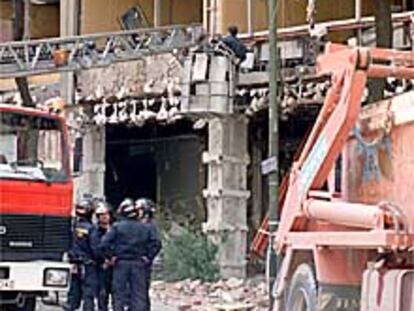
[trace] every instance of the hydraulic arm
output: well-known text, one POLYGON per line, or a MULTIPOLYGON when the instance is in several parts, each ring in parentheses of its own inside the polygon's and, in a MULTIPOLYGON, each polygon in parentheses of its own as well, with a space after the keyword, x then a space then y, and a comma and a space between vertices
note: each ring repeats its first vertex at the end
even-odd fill
POLYGON ((348 140, 351 131, 356 124, 368 77, 379 78, 393 77, 401 79, 414 79, 413 56, 411 52, 401 52, 383 49, 351 48, 341 45, 329 44, 324 54, 318 60, 317 68, 318 73, 331 76, 331 86, 317 119, 300 155, 293 164, 287 185, 286 195, 282 204, 281 219, 273 247, 281 254, 285 254, 274 289, 275 303, 272 310, 282 310, 284 293, 290 276, 300 256, 305 264, 314 263, 318 281, 322 284, 332 284, 340 286, 361 284, 361 273, 366 267, 365 257, 369 250, 408 250, 414 246, 414 233, 410 229, 408 210, 387 202, 372 204, 349 202, 328 187, 328 191, 323 190, 339 156, 348 140), (356 254, 361 262, 349 264, 348 254, 356 254), (328 266, 335 261, 340 267, 328 266))
POLYGON ((406 78, 414 79, 413 57, 410 52, 400 52, 392 50, 357 48, 352 49, 339 45, 332 44, 327 46, 326 52, 318 59, 318 73, 331 75, 331 81, 332 85, 325 99, 324 104, 301 154, 298 160, 294 163, 289 179, 289 184, 285 200, 282 209, 282 215, 275 246, 280 253, 287 244, 289 232, 303 230, 304 219, 318 219, 336 224, 362 228, 383 227, 385 222, 389 220, 388 213, 381 207, 340 201, 340 203, 313 198, 309 190, 320 190, 326 181, 352 129, 356 123, 368 77, 383 78, 387 77, 406 78))

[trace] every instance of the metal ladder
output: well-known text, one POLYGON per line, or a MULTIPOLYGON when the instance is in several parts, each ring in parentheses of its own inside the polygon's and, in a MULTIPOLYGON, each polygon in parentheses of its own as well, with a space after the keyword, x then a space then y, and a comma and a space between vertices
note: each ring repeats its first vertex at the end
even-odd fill
POLYGON ((0 79, 5 79, 52 73, 82 70, 105 67, 115 63, 137 60, 145 56, 174 52, 197 45, 203 38, 204 32, 201 25, 189 25, 185 26, 172 26, 149 29, 144 29, 68 37, 15 42, 0 43, 0 79))

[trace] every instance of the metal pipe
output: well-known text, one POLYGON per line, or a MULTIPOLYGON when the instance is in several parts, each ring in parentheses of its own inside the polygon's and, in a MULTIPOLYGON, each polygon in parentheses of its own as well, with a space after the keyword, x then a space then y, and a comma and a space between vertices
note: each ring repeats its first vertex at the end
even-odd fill
POLYGON ((252 37, 254 32, 253 19, 253 0, 247 0, 247 30, 250 37, 252 37))
POLYGON ((371 229, 380 228, 384 222, 384 213, 378 206, 374 205, 361 204, 338 201, 333 202, 329 201, 310 199, 304 204, 304 212, 307 217, 318 220, 328 222, 334 224, 371 229))
POLYGON ((25 0, 24 3, 24 27, 23 36, 23 40, 29 40, 30 38, 30 9, 31 3, 30 5, 30 0, 25 0))
POLYGON ((381 78, 394 77, 400 79, 414 79, 414 68, 401 67, 397 66, 375 65, 371 65, 368 70, 368 77, 381 78))
POLYGON ((210 7, 210 13, 212 21, 211 22, 211 34, 215 34, 219 31, 217 30, 218 18, 218 13, 217 0, 211 0, 212 2, 212 3, 210 7))
MULTIPOLYGON (((356 22, 355 18, 317 23, 315 27, 327 28, 328 33, 345 31, 354 30, 361 28, 367 28, 375 26, 375 21, 373 16, 365 16, 367 17, 362 17, 360 22, 356 22)), ((307 24, 305 25, 301 25, 282 28, 279 28, 277 32, 278 34, 278 38, 285 39, 294 38, 302 36, 305 36, 309 34, 309 25, 307 24)), ((411 16, 413 15, 414 11, 407 11, 409 12, 397 13, 392 14, 392 19, 394 24, 400 24, 408 22, 411 22, 411 16)), ((268 41, 268 31, 260 31, 254 33, 254 39, 258 41, 268 41)), ((240 39, 245 39, 249 38, 249 34, 240 34, 240 39)))
POLYGON ((361 0, 355 0, 355 19, 358 21, 360 21, 362 16, 361 9, 362 9, 361 6, 361 0))
POLYGON ((396 63, 396 62, 401 63, 403 63, 411 67, 414 63, 414 54, 411 52, 405 51, 401 51, 379 48, 372 48, 374 49, 370 49, 370 54, 372 59, 377 60, 385 60, 396 63))
MULTIPOLYGON (((361 22, 362 14, 362 5, 361 0, 355 0, 355 19, 358 23, 361 22)), ((357 30, 357 41, 358 45, 361 45, 362 43, 362 30, 363 29, 359 28, 357 30)))
POLYGON ((154 0, 153 4, 154 8, 154 27, 159 27, 161 24, 161 0, 154 0))

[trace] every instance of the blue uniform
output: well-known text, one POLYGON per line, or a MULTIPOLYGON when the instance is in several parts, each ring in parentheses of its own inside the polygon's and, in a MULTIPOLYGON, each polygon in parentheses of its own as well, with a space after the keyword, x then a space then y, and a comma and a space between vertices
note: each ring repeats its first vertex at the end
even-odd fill
MULTIPOLYGON (((147 288, 146 289, 146 293, 147 303, 149 307, 149 311, 150 310, 151 302, 149 294, 151 279, 152 261, 147 265, 146 284, 147 288)), ((148 226, 151 231, 152 236, 156 237, 156 240, 159 241, 160 241, 157 228, 156 228, 155 224, 151 221, 145 224, 148 226)), ((159 249, 161 249, 161 243, 159 242, 158 250, 159 249)))
POLYGON ((246 59, 246 52, 247 52, 246 48, 239 38, 236 37, 231 35, 228 35, 222 39, 222 42, 228 46, 242 62, 246 59))
MULTIPOLYGON (((97 270, 98 284, 97 288, 98 294, 98 311, 107 311, 108 309, 109 295, 112 294, 112 286, 113 268, 105 265, 105 258, 104 254, 100 253, 98 248, 96 252, 97 270)), ((93 232, 93 240, 101 242, 103 236, 107 233, 107 229, 98 225, 93 232)))
POLYGON ((123 311, 125 307, 129 305, 131 311, 148 311, 149 307, 147 299, 147 282, 148 268, 161 248, 161 243, 158 236, 156 236, 150 226, 133 219, 126 219, 115 223, 109 232, 103 237, 102 242, 99 248, 108 256, 112 256, 116 258, 113 274, 113 286, 115 306, 114 311, 123 311))
POLYGON ((68 302, 66 310, 73 311, 79 308, 82 300, 83 300, 83 311, 94 311, 94 299, 97 293, 97 279, 95 259, 95 250, 98 244, 96 240, 94 240, 93 235, 94 226, 88 219, 80 218, 75 224, 73 230, 73 239, 72 246, 69 252, 69 260, 75 266, 76 270, 72 275, 72 279, 68 296, 68 302))

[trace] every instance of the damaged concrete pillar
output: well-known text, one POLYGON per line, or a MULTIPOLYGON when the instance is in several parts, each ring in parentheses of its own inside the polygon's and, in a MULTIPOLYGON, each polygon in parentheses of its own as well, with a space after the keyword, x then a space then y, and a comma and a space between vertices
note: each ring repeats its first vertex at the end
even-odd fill
POLYGON ((211 240, 219 246, 219 263, 222 278, 236 277, 243 278, 246 272, 247 230, 247 200, 249 196, 247 189, 247 166, 249 162, 247 147, 248 140, 247 135, 247 119, 243 117, 228 116, 212 119, 209 123, 209 150, 203 154, 203 162, 208 165, 208 185, 204 192, 207 205, 207 221, 202 228, 211 240))
POLYGON ((85 193, 100 197, 104 196, 105 165, 105 146, 106 142, 105 127, 90 127, 83 138, 83 170, 80 175, 80 176, 75 179, 75 197, 79 200, 85 193))

